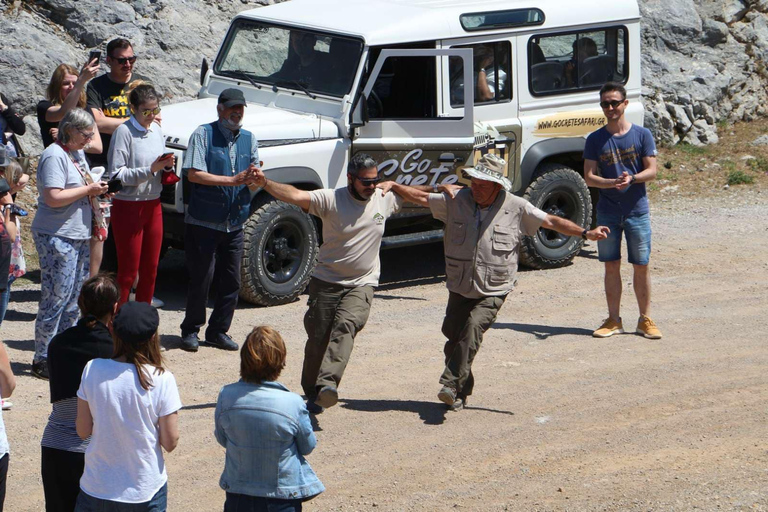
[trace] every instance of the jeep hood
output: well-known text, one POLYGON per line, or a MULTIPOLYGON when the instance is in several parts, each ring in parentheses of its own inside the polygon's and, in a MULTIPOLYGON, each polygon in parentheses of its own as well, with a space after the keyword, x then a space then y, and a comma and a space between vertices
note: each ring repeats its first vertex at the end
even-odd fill
MULTIPOLYGON (((249 103, 246 107, 242 127, 254 134, 259 141, 294 139, 307 139, 333 137, 339 137, 338 129, 335 124, 314 114, 303 114, 249 103)), ((162 132, 168 143, 186 148, 191 135, 198 126, 215 121, 217 117, 217 98, 205 98, 162 107, 162 132)))

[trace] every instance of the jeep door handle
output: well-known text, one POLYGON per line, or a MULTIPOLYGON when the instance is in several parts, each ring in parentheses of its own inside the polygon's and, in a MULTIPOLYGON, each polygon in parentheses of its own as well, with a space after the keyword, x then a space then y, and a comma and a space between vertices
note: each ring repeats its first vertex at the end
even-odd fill
POLYGON ((460 161, 460 159, 455 157, 454 153, 444 153, 439 156, 438 160, 439 162, 450 163, 455 163, 460 161))

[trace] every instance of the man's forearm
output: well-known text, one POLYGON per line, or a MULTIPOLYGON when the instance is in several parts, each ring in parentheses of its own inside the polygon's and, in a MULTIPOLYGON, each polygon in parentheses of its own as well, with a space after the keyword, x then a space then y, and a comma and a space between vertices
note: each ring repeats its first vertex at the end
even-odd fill
POLYGON ((296 205, 306 211, 309 209, 310 203, 310 196, 308 192, 298 189, 291 185, 287 184, 279 183, 269 179, 265 179, 263 189, 272 196, 281 201, 296 205))
POLYGON ((216 175, 201 170, 193 169, 189 169, 188 176, 189 181, 197 184, 211 186, 230 186, 234 185, 233 181, 233 177, 216 175))
POLYGON ((393 183, 391 190, 398 194, 405 201, 411 202, 423 206, 428 206, 429 193, 432 189, 432 187, 426 186, 408 186, 397 183, 393 183))

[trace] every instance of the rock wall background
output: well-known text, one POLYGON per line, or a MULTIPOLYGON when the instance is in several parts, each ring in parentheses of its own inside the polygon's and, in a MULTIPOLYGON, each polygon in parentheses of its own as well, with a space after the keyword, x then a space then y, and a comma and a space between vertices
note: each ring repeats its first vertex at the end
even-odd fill
MULTIPOLYGON (((0 89, 25 116, 29 131, 21 140, 28 154, 38 154, 41 148, 34 106, 42 98, 53 69, 63 61, 80 67, 91 48, 104 49, 105 43, 117 35, 130 39, 138 56, 136 71, 151 78, 173 102, 193 98, 199 88, 199 68, 203 57, 213 59, 231 18, 237 12, 275 2, 268 0, 0 0, 0 31, 3 35, 0 47, 0 89)), ((647 111, 646 122, 661 143, 675 143, 685 134, 685 141, 694 144, 717 143, 717 123, 750 119, 768 114, 768 0, 640 0, 643 32, 643 94, 647 111)))

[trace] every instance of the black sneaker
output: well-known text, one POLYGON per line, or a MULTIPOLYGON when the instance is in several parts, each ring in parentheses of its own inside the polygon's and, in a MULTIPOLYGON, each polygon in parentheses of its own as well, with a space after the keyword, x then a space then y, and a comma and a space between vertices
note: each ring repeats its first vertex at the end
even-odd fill
POLYGON ((33 361, 32 366, 31 373, 33 376, 43 380, 49 380, 49 375, 47 365, 47 359, 43 359, 39 361, 33 361))
POLYGON ((197 332, 191 332, 186 334, 182 334, 182 338, 180 348, 185 351, 192 352, 197 352, 199 348, 199 338, 197 332))
POLYGON ((231 339, 226 333, 220 333, 210 338, 206 336, 205 343, 210 346, 217 348, 230 351, 237 351, 239 348, 238 344, 231 339))
POLYGON ((323 408, 328 408, 333 406, 337 404, 338 400, 338 392, 336 387, 328 385, 321 387, 318 393, 315 403, 316 404, 323 408))
POLYGON ((315 402, 313 398, 311 398, 307 400, 306 406, 310 414, 317 415, 317 414, 321 414, 324 410, 324 408, 316 403, 315 402))

